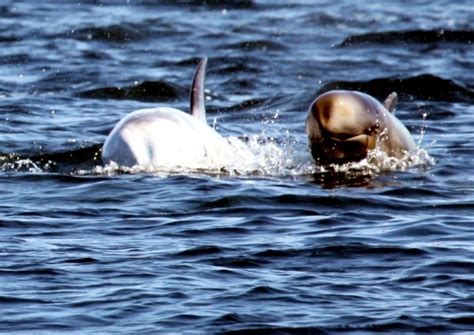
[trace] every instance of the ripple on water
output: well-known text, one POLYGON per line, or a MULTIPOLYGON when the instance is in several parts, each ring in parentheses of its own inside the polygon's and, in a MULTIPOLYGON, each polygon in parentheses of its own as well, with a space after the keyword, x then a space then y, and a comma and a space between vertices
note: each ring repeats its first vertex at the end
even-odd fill
POLYGON ((0 184, 0 277, 1 331, 25 333, 192 333, 226 334, 467 333, 473 329, 472 197, 472 23, 468 1, 432 1, 407 8, 406 3, 357 3, 353 1, 293 2, 196 0, 181 2, 164 0, 141 4, 17 2, 0 6, 0 184), (223 164, 194 167, 132 168, 101 165, 101 147, 109 131, 122 116, 134 110, 165 105, 187 110, 191 70, 203 55, 209 56, 207 103, 209 121, 230 143, 232 153, 223 164), (418 150, 400 159, 393 159, 376 150, 363 162, 325 166, 313 164, 303 125, 308 108, 317 93, 336 88, 362 90, 380 99, 397 90, 401 100, 399 115, 418 141, 418 150))

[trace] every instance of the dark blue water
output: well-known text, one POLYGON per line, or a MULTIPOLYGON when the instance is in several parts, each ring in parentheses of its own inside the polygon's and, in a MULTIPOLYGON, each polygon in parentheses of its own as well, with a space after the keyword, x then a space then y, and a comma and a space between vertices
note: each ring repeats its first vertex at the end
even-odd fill
POLYGON ((474 174, 474 46, 474 11, 471 1, 395 1, 388 3, 369 1, 245 1, 158 1, 154 4, 119 2, 2 2, 0 9, 0 333, 200 333, 272 334, 462 332, 474 330, 474 174), (194 171, 125 171, 101 166, 99 148, 118 119, 138 108, 167 105, 187 110, 190 81, 201 56, 208 55, 208 122, 233 143, 237 160, 231 167, 194 171), (400 94, 397 116, 407 125, 420 145, 419 152, 405 161, 379 161, 327 169, 313 164, 303 127, 309 103, 321 92, 333 88, 358 89, 381 99, 394 90, 400 94))

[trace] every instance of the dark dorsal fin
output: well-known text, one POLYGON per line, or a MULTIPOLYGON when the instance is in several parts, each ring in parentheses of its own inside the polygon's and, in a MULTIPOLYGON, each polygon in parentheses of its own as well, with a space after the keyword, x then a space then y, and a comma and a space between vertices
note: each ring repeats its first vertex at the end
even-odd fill
POLYGON ((194 76, 191 90, 190 105, 190 113, 195 117, 207 124, 206 118, 205 99, 204 89, 205 75, 207 63, 207 57, 203 57, 199 63, 196 69, 194 76))
POLYGON ((398 96, 396 92, 391 92, 393 93, 389 94, 387 98, 385 99, 384 104, 385 108, 391 113, 394 113, 398 100, 398 96))

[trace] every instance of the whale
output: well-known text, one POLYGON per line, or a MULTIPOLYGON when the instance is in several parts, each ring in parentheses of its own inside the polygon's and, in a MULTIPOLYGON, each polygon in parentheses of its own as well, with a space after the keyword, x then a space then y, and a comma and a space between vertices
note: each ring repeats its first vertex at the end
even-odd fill
POLYGON ((394 114, 395 109, 398 99, 397 93, 393 92, 386 98, 383 104, 370 95, 359 91, 339 90, 334 90, 319 95, 310 105, 306 120, 306 131, 308 138, 309 146, 312 156, 317 163, 322 165, 337 164, 359 161, 365 158, 371 150, 380 149, 390 157, 400 158, 417 148, 409 131, 394 114))
POLYGON ((107 137, 102 148, 102 161, 105 166, 114 163, 121 167, 168 168, 176 167, 187 168, 202 168, 219 166, 229 151, 229 143, 219 134, 207 124, 206 117, 204 86, 207 63, 207 57, 202 57, 196 69, 192 84, 190 98, 190 113, 186 113, 180 110, 170 107, 159 107, 136 110, 127 115, 118 122, 107 137))

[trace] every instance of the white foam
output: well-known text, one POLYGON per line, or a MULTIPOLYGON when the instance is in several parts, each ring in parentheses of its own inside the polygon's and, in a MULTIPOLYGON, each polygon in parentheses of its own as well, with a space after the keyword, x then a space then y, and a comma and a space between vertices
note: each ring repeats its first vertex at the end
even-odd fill
POLYGON ((161 175, 174 174, 193 174, 244 175, 279 176, 300 176, 323 173, 330 171, 340 173, 373 175, 387 171, 405 171, 414 167, 433 165, 434 160, 425 149, 419 147, 414 151, 405 153, 401 158, 390 157, 384 151, 377 149, 370 152, 366 158, 358 162, 351 162, 343 164, 332 164, 328 166, 319 166, 312 160, 309 149, 305 143, 300 143, 289 135, 283 140, 276 140, 259 135, 255 135, 243 140, 236 137, 227 137, 231 150, 216 166, 214 161, 207 165, 196 167, 177 166, 149 167, 136 166, 131 168, 122 167, 112 164, 105 166, 98 166, 92 171, 80 171, 79 173, 88 174, 92 173, 109 175, 120 173, 152 173, 161 175))
MULTIPOLYGON (((2 171, 3 170, 26 171, 32 173, 39 173, 44 171, 45 170, 41 168, 31 160, 29 159, 18 159, 14 161, 7 161, 2 164, 1 167, 2 171)), ((0 161, 2 160, 4 159, 0 159, 0 161)))

